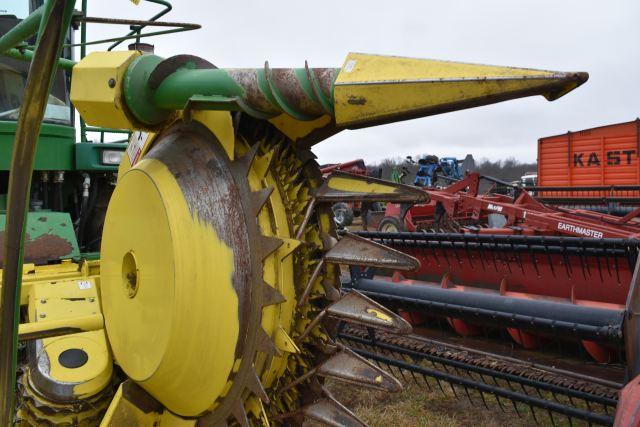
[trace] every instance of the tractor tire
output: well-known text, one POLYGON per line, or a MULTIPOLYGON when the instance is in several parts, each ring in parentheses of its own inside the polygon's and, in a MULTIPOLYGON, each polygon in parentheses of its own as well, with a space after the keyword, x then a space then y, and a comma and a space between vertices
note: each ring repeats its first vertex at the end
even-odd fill
POLYGON ((404 224, 399 218, 390 216, 388 216, 383 218, 380 222, 378 226, 378 231, 385 232, 402 232, 406 231, 404 224))
POLYGON ((348 204, 344 203, 338 203, 333 205, 334 219, 335 222, 340 228, 348 226, 352 224, 354 219, 354 213, 352 209, 348 204))

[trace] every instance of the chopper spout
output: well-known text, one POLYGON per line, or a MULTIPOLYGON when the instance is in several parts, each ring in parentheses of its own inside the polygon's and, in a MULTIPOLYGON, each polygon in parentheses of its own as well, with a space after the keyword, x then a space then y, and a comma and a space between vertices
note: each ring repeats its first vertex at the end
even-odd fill
POLYGON ((349 54, 341 68, 310 68, 306 63, 304 68, 270 68, 267 62, 262 68, 248 69, 218 68, 207 61, 191 55, 179 55, 166 59, 153 55, 141 55, 136 52, 91 53, 75 67, 71 98, 87 122, 98 126, 155 129, 161 128, 181 111, 187 118, 192 110, 240 111, 257 119, 273 121, 286 133, 292 128, 303 129, 302 134, 323 126, 330 127, 333 133, 346 128, 359 128, 439 114, 534 95, 542 95, 553 101, 587 81, 588 73, 567 73, 551 71, 353 53, 349 54), (114 86, 97 93, 93 83, 106 73, 115 76, 114 86))
POLYGON ((588 78, 588 74, 583 72, 563 72, 472 64, 444 61, 382 56, 363 54, 349 54, 334 84, 335 121, 339 127, 358 128, 444 113, 534 95, 542 95, 549 101, 555 100, 584 83, 588 78))

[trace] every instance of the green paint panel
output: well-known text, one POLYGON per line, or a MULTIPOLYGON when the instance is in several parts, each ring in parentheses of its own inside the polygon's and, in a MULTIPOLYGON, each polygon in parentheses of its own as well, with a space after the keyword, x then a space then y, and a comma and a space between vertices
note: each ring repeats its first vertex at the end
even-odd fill
MULTIPOLYGON (((54 261, 79 257, 80 252, 69 213, 44 211, 28 212, 27 218, 24 262, 28 263, 43 264, 54 261)), ((6 214, 0 214, 0 234, 2 242, 2 251, 4 248, 4 233, 6 222, 6 214)))
MULTIPOLYGON (((74 165, 75 128, 69 126, 59 125, 47 123, 43 123, 41 129, 40 135, 37 148, 34 170, 74 170, 74 165)), ((8 171, 10 167, 16 127, 16 121, 0 121, 0 170, 8 171)))
POLYGON ((126 143, 89 143, 84 142, 75 144, 75 162, 76 170, 83 171, 108 171, 117 172, 119 165, 107 165, 102 162, 102 152, 105 150, 121 151, 124 155, 126 148, 126 143))

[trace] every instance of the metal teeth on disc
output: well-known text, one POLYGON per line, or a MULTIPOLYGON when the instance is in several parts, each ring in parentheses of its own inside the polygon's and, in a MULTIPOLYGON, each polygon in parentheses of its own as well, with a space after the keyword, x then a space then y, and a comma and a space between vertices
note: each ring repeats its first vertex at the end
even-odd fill
POLYGON ((259 378, 257 373, 254 372, 248 376, 247 384, 247 388, 265 404, 269 404, 270 400, 267 395, 265 390, 259 378))
POLYGON ((272 356, 276 356, 280 357, 282 354, 280 350, 277 347, 275 343, 264 330, 260 327, 257 334, 256 341, 257 350, 268 355, 272 356))
POLYGON ((259 154, 260 144, 258 143, 252 145, 246 153, 235 160, 233 164, 234 170, 240 175, 244 177, 248 176, 250 170, 253 169, 257 175, 259 179, 263 179, 271 167, 273 158, 273 150, 268 151, 262 155, 259 154))
POLYGON ((394 377, 385 371, 379 368, 345 347, 341 346, 340 350, 316 368, 316 374, 319 376, 333 379, 369 388, 390 392, 398 392, 402 390, 402 384, 394 377))
POLYGON ((252 146, 249 149, 246 153, 236 159, 233 164, 235 171, 242 174, 242 176, 246 178, 248 175, 259 149, 260 144, 257 143, 252 146))
POLYGON ((278 349, 283 352, 300 354, 301 351, 295 342, 283 328, 279 326, 276 332, 275 337, 275 342, 278 349))
POLYGON ((301 412, 306 419, 313 420, 330 426, 339 427, 367 427, 367 424, 350 411, 336 400, 330 397, 326 397, 318 400, 315 402, 302 408, 301 412))
POLYGON ((303 242, 301 240, 288 238, 282 238, 284 244, 278 248, 281 259, 283 259, 290 255, 297 249, 301 246, 303 242))
POLYGON ((232 410, 232 414, 235 419, 241 427, 248 427, 250 426, 247 414, 244 408, 243 404, 241 400, 237 400, 234 404, 232 410))
POLYGON ((360 266, 386 268, 397 270, 410 271, 415 271, 419 269, 420 263, 417 259, 413 257, 401 252, 370 240, 350 233, 345 233, 339 241, 324 256, 325 261, 336 264, 344 264, 360 266))
POLYGON ((404 203, 424 203, 430 200, 428 193, 418 187, 395 183, 363 175, 359 175, 338 171, 334 171, 325 180, 321 187, 316 191, 315 196, 318 201, 334 203, 339 202, 358 201, 404 203))
POLYGON ((263 301, 262 303, 263 307, 282 303, 286 301, 286 298, 276 289, 272 287, 266 283, 264 283, 263 290, 263 301))
POLYGON ((265 236, 261 236, 259 240, 258 245, 260 248, 260 252, 261 256, 260 258, 262 261, 282 246, 285 240, 275 237, 265 236))
POLYGON ((271 166, 273 157, 273 150, 268 150, 264 155, 260 156, 255 156, 253 160, 253 164, 252 165, 254 170, 260 179, 263 179, 267 174, 271 166))
POLYGON ((267 202, 273 191, 273 187, 269 187, 253 192, 252 192, 250 200, 252 215, 255 217, 257 217, 259 213, 267 202))
POLYGON ((351 291, 344 296, 338 301, 327 308, 327 314, 335 318, 366 326, 373 327, 397 334, 408 334, 412 332, 412 328, 410 324, 400 316, 364 295, 356 291, 351 291))

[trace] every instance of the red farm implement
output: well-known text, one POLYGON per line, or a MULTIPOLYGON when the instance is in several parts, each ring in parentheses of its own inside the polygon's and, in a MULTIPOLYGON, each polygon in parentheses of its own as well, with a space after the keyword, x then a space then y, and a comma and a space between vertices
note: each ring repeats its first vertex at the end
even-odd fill
POLYGON ((635 219, 640 213, 640 209, 635 209, 620 217, 585 210, 551 207, 542 203, 526 191, 516 188, 514 197, 492 193, 480 194, 480 180, 500 181, 492 178, 484 177, 472 172, 463 179, 443 189, 424 189, 430 195, 430 202, 413 206, 408 210, 397 204, 387 204, 384 218, 379 222, 378 229, 382 231, 439 231, 483 234, 524 235, 557 235, 599 238, 630 238, 640 235, 640 223, 635 219), (390 223, 396 224, 398 227, 384 227, 390 223), (407 214, 401 220, 403 210, 407 214))
MULTIPOLYGON (((511 196, 479 192, 481 176, 474 173, 446 188, 437 190, 404 186, 387 210, 393 209, 417 231, 361 231, 354 234, 399 251, 415 259, 414 268, 394 271, 393 265, 362 268, 351 262, 350 277, 343 277, 343 290, 359 292, 402 314, 418 334, 406 337, 348 324, 338 325, 340 340, 364 357, 437 386, 447 382, 455 394, 458 388, 471 400, 474 392, 484 401, 484 393, 512 402, 516 413, 520 405, 526 405, 535 418, 540 409, 546 411, 552 425, 557 414, 591 424, 626 425, 638 412, 633 399, 640 394, 640 378, 628 382, 640 373, 640 278, 638 262, 640 224, 634 211, 622 218, 584 211, 548 207, 523 190, 511 196), (425 226, 417 227, 417 217, 425 226), (614 407, 619 410, 614 421, 614 407)), ((344 195, 332 178, 345 179, 346 173, 332 174, 314 196, 319 200, 338 202, 344 195)), ((367 177, 357 177, 370 188, 382 183, 367 177)), ((355 239, 348 231, 343 231, 342 243, 355 239)), ((363 251, 361 257, 371 256, 363 251)))
POLYGON ((621 338, 620 327, 640 243, 640 222, 636 221, 637 209, 621 217, 580 210, 550 207, 538 201, 526 191, 519 190, 512 196, 479 193, 481 175, 473 173, 443 189, 424 189, 431 201, 411 207, 402 204, 388 205, 387 214, 397 211, 396 218, 401 218, 404 210, 404 228, 410 232, 363 232, 358 234, 404 252, 418 259, 421 265, 417 271, 393 274, 394 292, 425 290, 421 297, 437 300, 442 306, 437 310, 430 304, 425 312, 410 304, 402 309, 406 317, 417 324, 436 313, 445 318, 453 329, 461 336, 482 335, 487 327, 504 329, 518 345, 528 349, 539 348, 556 339, 579 341, 588 354, 599 363, 621 360, 621 338), (526 309, 520 313, 507 310, 516 307, 529 307, 538 313, 571 311, 593 313, 583 317, 564 319, 544 318, 540 321, 533 319, 526 309), (604 322, 595 326, 589 324, 590 317, 604 322))

